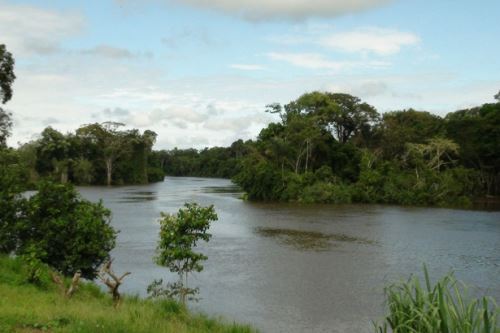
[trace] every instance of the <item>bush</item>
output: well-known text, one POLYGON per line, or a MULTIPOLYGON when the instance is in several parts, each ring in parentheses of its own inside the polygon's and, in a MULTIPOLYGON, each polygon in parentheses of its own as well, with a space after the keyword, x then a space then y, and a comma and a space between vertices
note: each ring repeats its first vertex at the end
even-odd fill
POLYGON ((165 175, 164 171, 161 168, 151 167, 149 168, 148 169, 148 182, 151 183, 156 182, 160 182, 164 181, 165 175))
POLYGON ((347 185, 343 184, 337 184, 321 182, 316 182, 315 184, 305 187, 300 197, 300 201, 307 203, 336 203, 334 204, 350 203, 352 200, 352 192, 351 188, 347 185))
POLYGON ((109 257, 109 253, 115 246, 116 232, 110 224, 110 211, 103 207, 102 203, 92 203, 81 198, 73 187, 67 184, 55 184, 48 182, 43 182, 39 185, 38 192, 28 200, 23 210, 23 214, 16 223, 16 253, 20 255, 36 253, 36 258, 66 275, 71 275, 80 269, 84 278, 93 279, 96 275, 96 269, 109 257))

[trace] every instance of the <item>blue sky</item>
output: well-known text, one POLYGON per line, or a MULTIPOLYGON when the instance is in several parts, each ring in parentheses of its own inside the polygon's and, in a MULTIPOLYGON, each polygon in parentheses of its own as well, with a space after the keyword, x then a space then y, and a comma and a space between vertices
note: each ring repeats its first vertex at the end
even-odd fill
POLYGON ((264 112, 264 105, 274 102, 287 103, 305 92, 315 90, 345 92, 358 96, 383 112, 413 107, 442 115, 454 110, 493 101, 493 96, 500 88, 500 19, 500 1, 327 0, 170 0, 16 1, 0 0, 0 39, 15 56, 17 77, 14 98, 6 107, 14 113, 15 127, 10 144, 32 140, 47 125, 63 131, 75 130, 81 124, 111 120, 124 122, 131 127, 155 130, 159 135, 157 148, 192 147, 227 145, 238 138, 252 138, 273 118, 264 112))

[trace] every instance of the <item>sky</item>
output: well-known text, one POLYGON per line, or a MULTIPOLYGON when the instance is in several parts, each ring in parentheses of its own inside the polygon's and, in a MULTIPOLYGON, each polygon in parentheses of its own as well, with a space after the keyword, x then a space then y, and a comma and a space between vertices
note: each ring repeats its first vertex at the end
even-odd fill
POLYGON ((84 124, 108 121, 123 122, 130 128, 149 129, 158 133, 156 149, 164 149, 230 145, 234 140, 255 138, 261 129, 276 119, 265 111, 266 104, 291 102, 305 92, 322 91, 350 93, 373 105, 380 113, 411 108, 427 111, 443 116, 449 112, 494 101, 493 96, 500 90, 500 1, 496 0, 132 0, 0 0, 0 40, 14 56, 16 63, 15 71, 14 98, 3 107, 13 113, 14 123, 13 134, 8 142, 12 146, 35 139, 45 127, 50 126, 63 132, 72 131, 84 124))

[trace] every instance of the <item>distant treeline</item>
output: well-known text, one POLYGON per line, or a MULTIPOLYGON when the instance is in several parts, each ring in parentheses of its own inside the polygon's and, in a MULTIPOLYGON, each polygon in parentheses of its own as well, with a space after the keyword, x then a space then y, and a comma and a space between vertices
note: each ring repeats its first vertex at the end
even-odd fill
POLYGON ((234 142, 231 146, 195 149, 152 150, 157 134, 151 131, 121 130, 122 124, 109 122, 82 126, 73 133, 63 134, 50 127, 46 128, 38 139, 24 144, 17 149, 7 148, 0 149, 0 164, 16 170, 18 176, 25 184, 32 185, 42 178, 77 184, 138 184, 164 180, 164 175, 230 178, 243 188, 250 200, 343 203, 357 202, 413 205, 468 206, 476 198, 500 195, 500 103, 485 104, 479 107, 452 112, 442 117, 427 112, 410 109, 379 114, 374 107, 351 95, 317 92, 306 94, 284 106, 277 104, 269 105, 267 111, 279 115, 280 120, 262 129, 256 140, 234 142))
POLYGON ((239 140, 233 143, 230 147, 220 147, 206 148, 201 150, 191 149, 179 149, 155 151, 154 153, 157 159, 162 161, 162 169, 167 175, 174 176, 214 177, 215 178, 231 178, 237 174, 240 170, 242 157, 249 153, 250 141, 246 142, 239 140))
POLYGON ((193 149, 162 151, 165 163, 163 169, 168 174, 178 176, 230 177, 244 189, 251 200, 264 200, 339 203, 359 202, 374 203, 390 203, 410 205, 467 206, 476 198, 500 195, 500 103, 485 104, 479 107, 452 112, 442 117, 427 112, 410 109, 379 114, 375 108, 348 94, 315 92, 306 94, 284 106, 277 104, 270 105, 266 111, 280 115, 280 121, 269 125, 261 131, 256 140, 244 142, 240 140, 225 148, 216 147, 199 151, 193 149))
POLYGON ((159 162, 152 153, 152 147, 156 139, 156 133, 148 130, 141 134, 138 130, 119 130, 123 124, 110 122, 100 124, 96 123, 82 126, 73 133, 64 134, 48 126, 43 132, 38 139, 24 144, 17 149, 5 148, 1 150, 0 159, 0 164, 16 168, 18 177, 28 185, 33 185, 41 179, 48 179, 64 183, 69 182, 80 185, 99 184, 140 184, 163 180, 164 175, 159 162))

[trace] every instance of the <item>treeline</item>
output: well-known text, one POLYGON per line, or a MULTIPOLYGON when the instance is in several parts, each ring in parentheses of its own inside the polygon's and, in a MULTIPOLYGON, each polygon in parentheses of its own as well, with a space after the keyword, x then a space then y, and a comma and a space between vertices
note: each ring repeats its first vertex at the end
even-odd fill
POLYGON ((476 198, 500 195, 500 103, 486 104, 479 107, 453 112, 443 117, 426 112, 411 109, 380 114, 374 107, 349 94, 315 92, 306 94, 286 105, 272 104, 266 111, 280 115, 280 121, 270 124, 262 130, 256 140, 247 142, 237 141, 231 147, 206 149, 199 152, 192 150, 176 150, 168 152, 169 160, 164 170, 169 174, 180 176, 199 176, 230 177, 245 190, 250 200, 266 200, 335 203, 363 202, 368 203, 388 203, 410 205, 467 206, 476 198))
POLYGON ((100 124, 96 123, 82 126, 73 133, 64 134, 50 127, 43 130, 38 139, 24 144, 17 149, 3 149, 0 157, 4 165, 16 165, 25 184, 33 185, 41 179, 47 179, 63 183, 69 182, 80 185, 99 184, 141 184, 163 180, 164 176, 160 163, 152 152, 152 147, 156 139, 156 133, 147 130, 142 133, 136 129, 128 130, 119 130, 123 124, 111 122, 107 122, 100 124))
POLYGON ((178 149, 157 151, 153 153, 156 157, 156 159, 161 161, 162 170, 168 175, 173 176, 215 177, 216 178, 231 178, 237 174, 240 170, 240 162, 243 156, 249 153, 249 142, 245 142, 238 140, 233 143, 230 147, 218 147, 206 148, 201 150, 191 149, 178 149))

